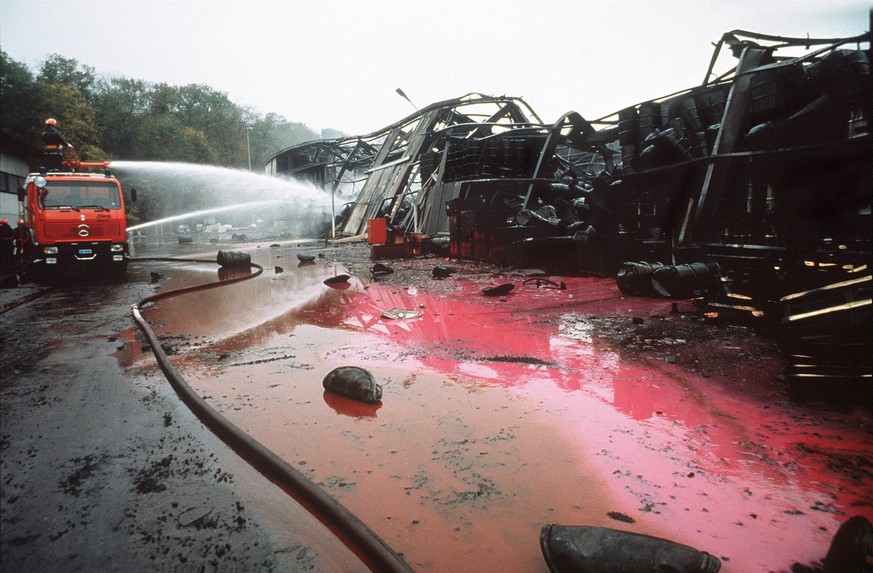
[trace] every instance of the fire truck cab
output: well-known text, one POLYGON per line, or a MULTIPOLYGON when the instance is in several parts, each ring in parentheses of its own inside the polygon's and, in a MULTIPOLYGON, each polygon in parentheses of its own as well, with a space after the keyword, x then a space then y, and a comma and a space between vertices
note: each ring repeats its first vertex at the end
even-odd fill
POLYGON ((35 276, 49 275, 79 268, 103 274, 123 275, 127 265, 126 211, 120 182, 111 173, 107 164, 91 164, 77 163, 76 167, 104 167, 104 173, 82 173, 71 170, 33 173, 28 176, 19 194, 22 215, 28 234, 20 254, 25 273, 35 276))

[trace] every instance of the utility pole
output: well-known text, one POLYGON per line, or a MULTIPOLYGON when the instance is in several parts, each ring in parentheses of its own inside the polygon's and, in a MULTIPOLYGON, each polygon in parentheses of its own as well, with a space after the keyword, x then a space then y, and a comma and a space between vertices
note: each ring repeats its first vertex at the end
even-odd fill
POLYGON ((394 91, 404 99, 410 103, 417 112, 419 110, 418 109, 401 88, 398 88, 394 91))
POLYGON ((252 171, 251 153, 250 138, 250 133, 252 129, 252 126, 246 126, 246 136, 248 156, 248 171, 252 171))

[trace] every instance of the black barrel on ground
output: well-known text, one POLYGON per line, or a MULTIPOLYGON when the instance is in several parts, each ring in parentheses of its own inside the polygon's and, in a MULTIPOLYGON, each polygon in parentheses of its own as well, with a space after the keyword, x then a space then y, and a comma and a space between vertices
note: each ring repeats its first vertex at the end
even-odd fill
POLYGON ((543 526, 540 536, 541 550, 551 573, 626 573, 666 571, 678 573, 717 573, 721 567, 721 561, 716 557, 688 546, 656 537, 593 526, 569 526, 552 524, 543 526))
POLYGON ((655 270, 664 266, 662 263, 656 262, 652 263, 648 262, 625 262, 619 268, 616 275, 616 283, 622 293, 629 296, 654 296, 656 293, 652 285, 652 276, 655 270))
POLYGON ((238 267, 245 266, 247 267, 251 265, 251 258, 248 253, 237 251, 218 251, 216 260, 219 265, 223 267, 238 267))

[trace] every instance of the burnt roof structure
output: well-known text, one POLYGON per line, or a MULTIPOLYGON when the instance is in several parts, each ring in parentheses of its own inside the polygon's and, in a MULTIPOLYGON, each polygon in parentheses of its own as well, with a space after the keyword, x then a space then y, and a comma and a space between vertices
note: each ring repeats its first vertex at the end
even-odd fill
POLYGON ((453 215, 476 212, 465 220, 486 231, 489 245, 467 250, 478 258, 501 260, 506 244, 568 238, 591 250, 593 233, 610 237, 609 246, 620 250, 597 270, 607 271, 624 258, 671 259, 684 250, 724 250, 726 245, 780 249, 799 225, 810 242, 829 238, 841 245, 869 246, 869 207, 870 110, 869 35, 840 39, 787 38, 733 30, 718 41, 702 85, 629 107, 591 123, 573 111, 546 125, 521 98, 472 94, 426 106, 400 121, 372 134, 309 142, 281 150, 267 161, 267 171, 275 176, 307 179, 334 193, 345 209, 335 222, 333 237, 363 234, 368 220, 382 217, 406 232, 430 235, 452 232, 453 215), (715 64, 727 50, 737 58, 737 65, 715 77, 715 64), (812 184, 816 177, 832 184, 837 176, 846 179, 840 187, 812 184), (814 221, 803 220, 805 206, 816 205, 814 221))
POLYGON ((442 182, 435 172, 433 158, 446 150, 447 140, 474 136, 479 137, 496 132, 529 128, 534 112, 519 98, 486 96, 479 94, 469 94, 460 98, 432 104, 381 130, 365 135, 303 143, 280 151, 267 161, 268 172, 276 176, 297 178, 309 180, 342 197, 354 197, 351 210, 336 234, 349 236, 365 232, 367 220, 388 215, 396 219, 399 211, 413 202, 421 206, 422 215, 413 218, 406 211, 401 222, 424 233, 434 233, 447 229, 440 202, 433 200, 434 185, 442 182))
POLYGON ((613 262, 634 255, 656 260, 682 258, 682 251, 785 252, 827 239, 849 251, 870 249, 871 109, 869 34, 847 39, 784 38, 735 30, 721 36, 702 85, 629 107, 591 123, 573 111, 546 125, 521 98, 472 94, 430 105, 394 124, 367 135, 309 142, 279 151, 267 161, 267 171, 275 176, 308 179, 340 197, 346 208, 333 230, 334 237, 365 233, 368 220, 383 217, 399 229, 425 235, 452 232, 452 214, 471 213, 467 221, 494 238, 494 248, 477 249, 476 258, 501 259, 499 244, 564 237, 590 247, 593 234, 611 237, 609 247, 621 247, 613 262), (739 60, 736 66, 714 78, 714 66, 726 48, 739 60), (782 53, 800 49, 800 55, 782 53))

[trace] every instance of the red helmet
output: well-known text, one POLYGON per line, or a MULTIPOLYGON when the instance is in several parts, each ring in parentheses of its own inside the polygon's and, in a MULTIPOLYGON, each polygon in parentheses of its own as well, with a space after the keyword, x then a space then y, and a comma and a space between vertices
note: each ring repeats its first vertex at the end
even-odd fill
POLYGON ((0 219, 0 224, 8 224, 8 220, 7 218, 4 218, 0 219))
POLYGON ((18 225, 21 226, 25 223, 23 219, 19 219, 17 222, 18 225))
POLYGON ((45 122, 46 125, 50 125, 54 126, 58 123, 57 122, 54 118, 48 118, 45 122))

